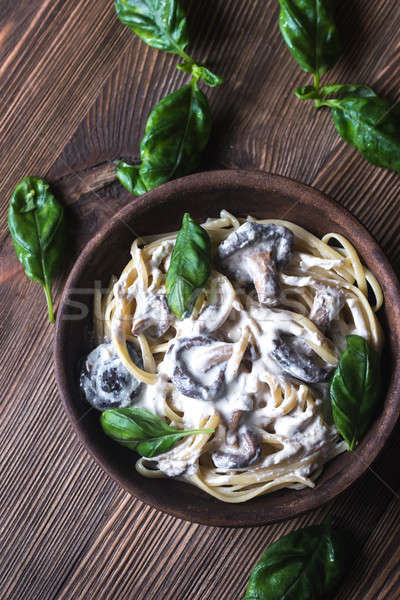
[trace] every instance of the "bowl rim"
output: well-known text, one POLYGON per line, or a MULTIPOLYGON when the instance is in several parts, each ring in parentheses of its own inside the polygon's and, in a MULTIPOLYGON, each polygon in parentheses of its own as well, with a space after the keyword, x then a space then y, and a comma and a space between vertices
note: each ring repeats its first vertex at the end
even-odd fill
MULTIPOLYGON (((210 171, 187 176, 167 183, 133 200, 117 212, 94 236, 85 246, 76 260, 65 284, 61 300, 58 307, 54 345, 55 374, 59 392, 66 412, 74 430, 89 453, 107 474, 124 489, 139 500, 172 516, 205 525, 231 527, 259 526, 296 516, 325 504, 343 492, 364 474, 384 447, 400 415, 400 285, 392 266, 377 242, 361 223, 345 208, 315 188, 285 177, 260 171, 235 169, 210 171), (274 510, 268 518, 259 516, 255 510, 252 517, 236 518, 233 524, 229 518, 229 504, 222 503, 226 508, 226 517, 217 517, 210 511, 194 515, 184 509, 179 510, 170 506, 132 480, 117 473, 96 451, 96 445, 89 432, 84 429, 74 413, 68 389, 68 378, 63 358, 63 348, 67 341, 68 322, 63 318, 66 311, 66 302, 70 288, 75 288, 93 251, 100 247, 105 238, 113 234, 124 220, 129 220, 138 212, 153 208, 163 203, 163 198, 174 192, 182 194, 191 191, 220 191, 231 188, 248 188, 267 193, 274 190, 303 198, 298 202, 320 207, 335 220, 345 219, 351 226, 356 235, 361 236, 362 246, 373 248, 375 259, 380 262, 383 272, 387 273, 390 288, 389 292, 394 302, 393 310, 396 314, 395 324, 398 335, 391 339, 394 360, 393 375, 385 398, 390 400, 378 419, 381 434, 378 440, 362 441, 356 450, 349 454, 349 467, 336 478, 334 486, 325 485, 318 489, 318 494, 311 494, 297 503, 296 496, 280 511, 274 510)), ((238 506, 251 506, 251 501, 238 506)))

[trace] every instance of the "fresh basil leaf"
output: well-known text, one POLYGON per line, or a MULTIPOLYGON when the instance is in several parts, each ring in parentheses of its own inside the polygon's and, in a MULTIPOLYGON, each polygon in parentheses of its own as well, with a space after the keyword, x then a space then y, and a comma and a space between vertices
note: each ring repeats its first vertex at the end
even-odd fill
POLYGON ((141 195, 147 192, 147 191, 140 177, 140 165, 131 165, 128 163, 121 161, 116 161, 115 165, 116 167, 116 174, 118 179, 123 186, 130 192, 136 195, 141 195))
POLYGON ((199 167, 202 153, 208 143, 212 124, 212 119, 207 99, 198 87, 195 81, 182 87, 161 100, 152 111, 147 122, 145 135, 141 143, 141 163, 139 174, 144 187, 148 191, 172 179, 189 174, 199 167))
POLYGON ((362 156, 374 165, 395 170, 400 173, 400 105, 391 104, 387 99, 379 97, 371 90, 365 86, 353 86, 353 90, 346 95, 349 86, 337 86, 336 97, 322 100, 318 102, 318 106, 326 106, 331 109, 336 129, 344 141, 358 149, 362 156))
POLYGON ((351 335, 346 338, 347 346, 340 359, 339 364, 332 379, 330 389, 330 396, 334 422, 339 432, 347 443, 349 450, 353 450, 367 430, 375 414, 380 399, 380 367, 379 356, 363 337, 351 335))
POLYGON ((146 43, 155 48, 179 55, 185 58, 190 58, 183 52, 189 41, 187 30, 185 14, 179 0, 115 0, 115 7, 117 15, 123 24, 127 26, 131 29, 146 43))
POLYGON ((328 522, 321 525, 312 526, 288 534, 270 546, 265 552, 251 574, 244 600, 329 600, 336 590, 352 561, 352 545, 349 541, 347 534, 333 527, 328 522))
POLYGON ((26 275, 43 286, 47 300, 49 320, 54 323, 54 316, 51 292, 51 283, 61 263, 64 240, 63 217, 63 208, 51 193, 49 185, 42 179, 34 177, 27 177, 18 184, 13 193, 8 212, 8 223, 12 238, 15 251, 19 260, 24 267, 26 275))
POLYGON ((220 85, 224 82, 223 78, 213 73, 205 66, 199 65, 194 62, 190 60, 191 61, 185 61, 177 65, 178 69, 184 72, 189 73, 197 80, 202 80, 206 84, 211 87, 215 87, 220 85))
POLYGON ((170 426, 157 416, 143 408, 136 408, 132 407, 107 410, 101 414, 100 421, 104 432, 115 441, 147 458, 151 458, 165 452, 169 451, 174 445, 178 441, 184 437, 197 434, 210 434, 214 432, 214 429, 185 430, 177 430, 170 426))
POLYGON ((212 124, 212 119, 207 99, 193 80, 191 84, 184 86, 161 100, 152 111, 147 121, 145 135, 141 143, 141 165, 135 166, 121 161, 116 163, 117 176, 122 185, 132 193, 140 195, 172 179, 189 174, 197 169, 201 160, 201 155, 208 142, 212 124))
POLYGON ((167 303, 170 309, 179 319, 190 313, 198 295, 206 283, 210 275, 211 255, 211 248, 210 239, 207 231, 195 223, 187 212, 183 217, 182 226, 177 237, 166 278, 167 303))
POLYGON ((339 39, 334 20, 334 0, 280 0, 280 11, 279 24, 282 35, 290 51, 302 69, 319 76, 323 74, 337 62, 341 51, 339 39))

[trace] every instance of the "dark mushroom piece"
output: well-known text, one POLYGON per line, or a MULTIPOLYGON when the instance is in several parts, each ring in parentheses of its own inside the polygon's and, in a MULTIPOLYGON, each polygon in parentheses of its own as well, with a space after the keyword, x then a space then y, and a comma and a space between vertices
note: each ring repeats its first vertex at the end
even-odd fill
POLYGON ((174 321, 173 315, 169 309, 166 299, 165 294, 157 294, 156 296, 152 297, 150 302, 146 303, 140 315, 134 319, 131 330, 133 335, 137 335, 146 331, 152 338, 160 338, 166 333, 174 321))
POLYGON ((282 226, 272 225, 265 225, 253 222, 246 222, 224 240, 219 246, 217 254, 217 261, 221 270, 231 277, 242 283, 254 283, 260 304, 275 305, 279 302, 280 290, 280 283, 278 271, 288 262, 293 253, 294 239, 293 233, 288 229, 282 226))
POLYGON ((334 367, 321 366, 319 356, 305 343, 293 335, 284 332, 280 332, 274 341, 274 347, 271 353, 273 357, 284 372, 293 377, 307 383, 316 383, 324 381, 328 378, 331 371, 334 367))
POLYGON ((261 456, 261 444, 258 435, 250 428, 244 425, 239 428, 239 422, 243 411, 235 411, 232 416, 232 421, 227 432, 231 435, 236 431, 236 440, 240 440, 236 447, 223 451, 217 451, 212 454, 212 459, 216 468, 234 470, 245 469, 258 462, 261 456))
MULTIPOLYGON (((98 410, 129 407, 133 404, 141 389, 142 383, 129 372, 121 361, 111 343, 104 343, 95 348, 87 357, 80 375, 80 387, 83 394, 88 403, 98 410)), ((142 360, 134 344, 127 342, 127 349, 132 360, 138 367, 143 368, 142 360)))
POLYGON ((171 376, 172 384, 184 395, 192 398, 210 401, 214 400, 222 394, 225 386, 225 364, 232 354, 232 344, 221 342, 209 336, 201 335, 193 337, 184 337, 178 339, 170 351, 171 355, 170 357, 174 365, 171 376), (207 359, 203 364, 199 364, 196 360, 194 354, 192 354, 192 361, 188 360, 191 354, 201 347, 205 348, 208 347, 207 359), (207 378, 203 376, 207 374, 207 378))
POLYGON ((344 292, 340 289, 325 285, 322 285, 317 288, 309 316, 310 320, 324 333, 327 329, 332 321, 337 318, 345 303, 346 298, 344 292))

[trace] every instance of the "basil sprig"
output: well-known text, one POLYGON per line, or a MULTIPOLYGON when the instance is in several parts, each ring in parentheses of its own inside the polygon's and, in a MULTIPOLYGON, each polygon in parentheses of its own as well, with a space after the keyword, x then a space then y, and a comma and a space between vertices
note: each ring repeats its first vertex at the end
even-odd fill
POLYGON ((137 34, 144 42, 153 47, 180 56, 184 62, 177 66, 183 71, 191 73, 196 77, 201 79, 208 85, 212 87, 222 84, 224 80, 210 71, 205 67, 196 63, 185 51, 189 41, 186 18, 180 0, 115 0, 115 9, 120 20, 137 34))
POLYGON ((316 108, 321 107, 321 102, 335 95, 337 98, 341 98, 353 96, 362 97, 376 97, 375 92, 370 87, 358 84, 331 84, 316 88, 313 86, 307 86, 296 88, 295 93, 296 97, 302 100, 307 100, 314 99, 316 108))
MULTIPOLYGON (((317 107, 325 106, 330 108, 337 131, 343 140, 358 150, 363 157, 373 164, 382 167, 395 170, 400 173, 400 105, 394 105, 385 98, 378 97, 371 89, 369 95, 365 94, 366 86, 355 86, 353 91, 347 92, 348 86, 336 86, 336 97, 316 100, 317 107)), ((322 97, 325 92, 322 88, 322 97)))
POLYGON ((320 86, 320 76, 333 66, 339 57, 340 47, 333 17, 334 5, 333 0, 280 0, 281 9, 279 22, 282 35, 292 54, 303 69, 314 74, 314 84, 298 88, 294 93, 300 100, 314 100, 315 108, 326 107, 330 108, 337 131, 343 140, 357 149, 365 159, 378 166, 395 170, 400 173, 400 106, 391 104, 387 99, 379 97, 367 86, 355 84, 336 84, 320 86))
POLYGON ((323 74, 337 62, 341 52, 341 46, 334 20, 334 2, 330 0, 280 0, 280 11, 279 24, 281 33, 290 51, 303 70, 318 76, 323 74))
POLYGON ((352 561, 352 543, 349 543, 348 535, 340 530, 332 527, 329 521, 323 524, 309 527, 288 534, 267 548, 251 574, 244 600, 329 600, 337 589, 347 570, 352 561))
POLYGON ((47 300, 49 320, 54 323, 54 316, 51 292, 51 283, 60 265, 64 244, 63 209, 51 192, 48 184, 42 179, 34 177, 27 177, 18 184, 13 193, 8 212, 8 223, 12 238, 15 251, 19 260, 24 267, 26 275, 43 286, 47 300))
POLYGON ((207 231, 193 221, 189 213, 185 213, 180 230, 177 237, 166 278, 166 287, 168 307, 180 320, 192 310, 195 300, 209 278, 211 261, 210 239, 207 231))
POLYGON ((363 337, 351 335, 346 338, 347 346, 341 357, 330 386, 330 396, 334 422, 339 432, 347 443, 349 450, 353 450, 366 432, 375 414, 380 396, 380 367, 379 356, 363 337))
POLYGON ((179 430, 170 426, 163 420, 146 409, 131 407, 129 408, 123 408, 107 410, 102 413, 100 419, 102 428, 106 435, 112 438, 113 440, 145 457, 150 458, 170 450, 176 442, 185 437, 197 434, 210 434, 214 433, 214 429, 184 430, 179 430))
POLYGON ((295 93, 298 98, 304 100, 313 100, 317 109, 325 106, 330 108, 337 131, 344 141, 358 150, 363 157, 373 164, 400 172, 400 106, 391 104, 387 99, 377 96, 373 90, 367 86, 354 84, 334 84, 320 87, 307 86, 297 89, 295 93))
POLYGON ((197 169, 200 163, 202 153, 208 142, 212 125, 212 119, 208 101, 198 86, 196 80, 192 79, 191 83, 182 87, 161 100, 152 111, 147 121, 145 135, 140 145, 141 164, 136 166, 121 162, 117 164, 117 175, 120 182, 132 193, 140 195, 170 180, 190 173, 197 169))
POLYGON ((179 0, 115 0, 115 6, 118 18, 150 46, 179 56, 184 60, 176 67, 192 76, 191 82, 161 100, 152 111, 147 121, 145 135, 140 145, 141 165, 132 165, 123 161, 116 161, 116 174, 121 184, 133 194, 140 195, 174 178, 186 175, 196 170, 200 166, 201 155, 208 143, 212 125, 211 111, 207 99, 198 87, 199 79, 212 88, 223 83, 223 78, 213 73, 206 66, 198 64, 184 51, 189 42, 185 13, 179 0))

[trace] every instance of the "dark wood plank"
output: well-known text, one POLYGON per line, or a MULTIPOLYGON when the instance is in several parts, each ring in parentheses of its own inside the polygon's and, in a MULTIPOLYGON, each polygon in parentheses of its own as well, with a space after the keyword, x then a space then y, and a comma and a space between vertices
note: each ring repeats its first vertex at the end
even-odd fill
POLYGON ((400 535, 400 503, 398 498, 394 498, 383 515, 367 542, 354 567, 354 574, 352 578, 348 578, 347 584, 338 595, 337 600, 343 600, 358 596, 370 600, 396 599, 399 595, 400 557, 399 543, 400 535))
MULTIPOLYGON (((102 0, 94 4, 80 2, 76 0, 49 2, 32 1, 24 4, 30 8, 27 18, 17 29, 20 38, 16 44, 13 29, 4 31, 4 43, 11 48, 2 68, 0 83, 0 117, 2 124, 0 135, 1 159, 3 174, 0 184, 2 203, 6 206, 8 196, 23 173, 45 173, 52 165, 88 111, 104 81, 116 67, 121 56, 131 46, 133 37, 119 23, 115 16, 112 3, 102 0)), ((6 18, 6 24, 12 22, 11 11, 6 18)), ((4 232, 4 214, 3 210, 1 224, 4 232)))
MULTIPOLYGON (((71 262, 83 245, 120 206, 133 199, 115 182, 112 160, 122 157, 136 161, 147 116, 155 102, 186 80, 175 68, 176 59, 146 47, 117 22, 110 0, 93 2, 23 0, 17 3, 7 0, 0 5, 0 157, 1 179, 0 343, 4 364, 0 376, 0 387, 6 391, 0 404, 1 466, 0 498, 2 553, 0 572, 0 597, 16 599, 102 598, 147 600, 235 600, 242 597, 251 568, 266 545, 295 528, 322 520, 328 513, 353 532, 363 550, 338 594, 338 600, 395 600, 399 587, 399 473, 394 457, 399 454, 400 434, 398 428, 383 455, 356 485, 327 506, 299 518, 269 527, 241 530, 209 528, 179 521, 149 508, 123 492, 96 465, 73 435, 57 395, 52 364, 53 327, 46 322, 43 292, 36 284, 27 281, 15 256, 5 224, 9 195, 17 181, 27 174, 47 175, 65 202, 69 220, 70 241, 65 267, 54 287, 57 300, 71 262)), ((370 166, 338 139, 327 111, 315 112, 310 105, 293 98, 293 89, 308 82, 286 51, 277 28, 278 4, 275 0, 188 2, 193 42, 190 49, 227 78, 224 86, 208 92, 216 124, 205 168, 232 167, 264 169, 311 183, 347 207, 367 226, 383 246, 396 267, 400 267, 399 220, 399 175, 370 166)), ((339 21, 344 40, 344 56, 326 80, 363 81, 396 101, 400 97, 399 74, 400 7, 393 0, 339 1, 339 21)))

